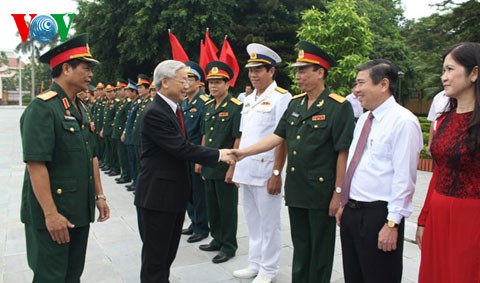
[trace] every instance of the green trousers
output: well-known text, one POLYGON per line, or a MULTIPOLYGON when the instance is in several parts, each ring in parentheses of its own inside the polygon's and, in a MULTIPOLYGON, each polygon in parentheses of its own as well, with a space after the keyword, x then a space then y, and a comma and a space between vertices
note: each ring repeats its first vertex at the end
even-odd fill
POLYGON ((120 141, 122 140, 118 140, 117 143, 117 150, 119 163, 121 171, 121 175, 120 177, 126 180, 130 180, 131 178, 130 170, 130 166, 127 153, 126 146, 125 144, 120 141))
POLYGON ((289 212, 292 242, 294 249, 292 269, 292 283, 329 283, 331 278, 335 244, 336 223, 334 217, 330 217, 327 210, 318 210, 289 207, 289 212))
POLYGON ((27 255, 28 263, 33 272, 33 283, 79 283, 84 267, 89 230, 89 226, 87 226, 69 229, 70 242, 65 244, 59 244, 53 241, 49 233, 46 229, 38 229, 26 223, 25 228, 27 255))
POLYGON ((211 243, 212 245, 219 246, 221 251, 230 256, 234 256, 238 247, 236 238, 238 217, 237 209, 238 203, 238 188, 233 184, 226 183, 222 180, 205 179, 205 186, 207 205, 207 212, 210 225, 210 232, 213 239, 211 243))

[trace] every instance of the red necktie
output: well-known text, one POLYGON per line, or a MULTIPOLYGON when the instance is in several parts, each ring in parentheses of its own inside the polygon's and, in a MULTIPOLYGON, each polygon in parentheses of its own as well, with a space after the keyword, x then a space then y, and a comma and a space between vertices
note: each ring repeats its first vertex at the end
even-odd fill
POLYGON ((176 115, 181 127, 182 131, 184 137, 186 138, 186 134, 184 122, 183 117, 182 110, 181 112, 180 106, 177 105, 176 115))
POLYGON ((364 124, 359 138, 357 144, 354 154, 349 165, 342 185, 341 198, 341 202, 342 206, 345 206, 349 198, 351 183, 354 173, 363 154, 371 127, 373 118, 372 112, 370 112, 368 117, 364 124))

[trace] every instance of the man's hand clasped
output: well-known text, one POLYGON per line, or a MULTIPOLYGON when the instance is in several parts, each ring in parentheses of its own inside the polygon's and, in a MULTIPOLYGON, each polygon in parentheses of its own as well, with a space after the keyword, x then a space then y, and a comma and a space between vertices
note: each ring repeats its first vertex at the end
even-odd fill
POLYGON ((234 150, 230 149, 220 149, 220 159, 221 161, 230 165, 231 165, 235 164, 238 160, 237 156, 234 154, 234 150))

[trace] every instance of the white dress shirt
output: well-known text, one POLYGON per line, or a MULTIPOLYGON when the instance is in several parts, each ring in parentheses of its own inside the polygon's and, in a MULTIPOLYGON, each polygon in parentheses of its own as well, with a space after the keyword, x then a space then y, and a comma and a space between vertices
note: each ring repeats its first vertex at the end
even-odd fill
POLYGON ((166 101, 168 105, 172 108, 173 111, 176 115, 176 109, 177 111, 178 104, 174 102, 174 101, 169 98, 158 92, 157 93, 162 99, 166 101))
POLYGON ((357 120, 363 113, 363 108, 357 96, 356 96, 352 93, 348 95, 347 94, 346 99, 351 103, 354 115, 354 116, 357 120))
POLYGON ((449 101, 449 97, 445 96, 445 91, 442 91, 435 95, 435 96, 430 107, 429 114, 428 112, 427 120, 432 121, 432 122, 436 120, 441 114, 441 113, 445 112, 445 109, 449 101))
MULTIPOLYGON (((419 154, 423 145, 423 139, 418 119, 408 110, 396 103, 395 98, 391 96, 372 112, 374 117, 365 149, 352 178, 350 193, 350 198, 359 201, 370 202, 379 200, 388 202, 388 220, 392 220, 398 224, 402 218, 410 216, 412 209, 412 200, 415 187, 419 154)), ((361 116, 356 126, 352 143, 350 147, 347 164, 350 164, 353 155, 362 129, 370 111, 361 116)))
MULTIPOLYGON (((240 149, 245 148, 256 143, 263 138, 273 133, 277 125, 284 113, 291 99, 290 93, 281 93, 276 90, 277 85, 274 80, 259 97, 256 88, 253 93, 247 96, 244 101, 240 127, 242 134, 239 147, 240 149)), ((274 149, 255 155, 246 158, 238 162, 236 165, 232 181, 243 184, 258 186, 265 186, 268 180, 272 176, 275 154, 275 147, 274 149)))

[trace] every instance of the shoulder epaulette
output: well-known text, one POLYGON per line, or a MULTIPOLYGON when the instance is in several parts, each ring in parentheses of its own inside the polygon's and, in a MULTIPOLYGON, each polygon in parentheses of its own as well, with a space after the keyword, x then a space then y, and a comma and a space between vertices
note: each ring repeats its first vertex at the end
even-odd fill
POLYGON ((212 98, 213 99, 211 99, 204 104, 207 105, 213 102, 214 101, 216 100, 212 98))
POLYGON ((210 98, 203 94, 201 95, 200 96, 201 100, 204 100, 202 101, 207 102, 209 99, 210 98))
POLYGON ((155 99, 152 97, 150 97, 150 101, 153 101, 155 99))
POLYGON ((299 94, 292 97, 292 100, 300 98, 306 96, 306 93, 301 93, 303 94, 299 94))
POLYGON ((37 97, 41 99, 42 100, 47 101, 53 98, 58 95, 58 93, 54 91, 48 91, 48 92, 38 95, 37 97))
POLYGON ((115 102, 120 102, 120 99, 119 98, 115 98, 115 102))
POLYGON ((344 103, 346 100, 346 98, 340 95, 334 93, 330 93, 332 94, 328 94, 330 95, 328 96, 339 103, 344 103))
POLYGON ((129 98, 127 98, 127 102, 131 102, 131 99, 129 98))
POLYGON ((275 89, 277 92, 284 94, 288 93, 288 91, 282 88, 277 86, 275 89))
POLYGON ((243 103, 239 100, 236 98, 233 97, 229 100, 232 102, 237 105, 242 105, 243 103))

